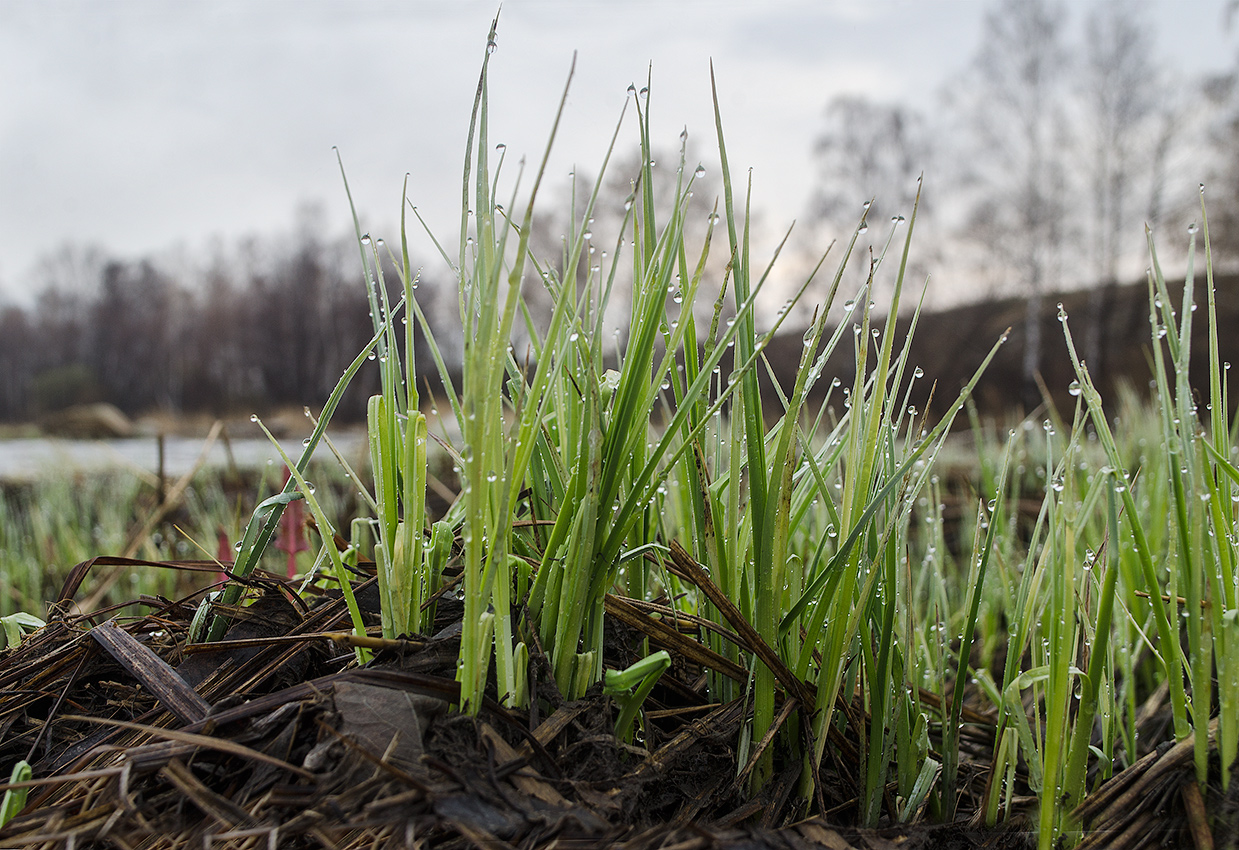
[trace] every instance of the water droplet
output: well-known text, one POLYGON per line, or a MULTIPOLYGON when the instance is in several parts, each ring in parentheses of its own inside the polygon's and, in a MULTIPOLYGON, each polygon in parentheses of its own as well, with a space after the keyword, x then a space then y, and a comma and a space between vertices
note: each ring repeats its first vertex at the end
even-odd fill
POLYGON ((496 48, 496 42, 492 40, 487 43, 486 51, 488 55, 492 54, 496 48))
POLYGON ((924 376, 924 371, 921 366, 917 366, 914 370, 913 375, 914 378, 919 379, 924 376))
POLYGON ((579 338, 579 333, 573 332, 569 337, 569 342, 576 342, 579 338))
POLYGON ((627 94, 630 96, 636 94, 636 89, 635 84, 630 84, 627 89, 627 94))
POLYGON ((695 178, 701 178, 705 176, 706 170, 703 165, 698 165, 694 172, 695 178))
POLYGON ((242 548, 242 543, 243 542, 239 541, 233 547, 235 551, 240 552, 242 548))
POLYGON ((495 149, 498 152, 502 153, 506 152, 506 144, 501 142, 496 144, 495 149))
POLYGON ((862 235, 867 233, 868 228, 868 224, 864 222, 858 229, 857 233, 862 235))
POLYGON ((310 444, 310 439, 311 438, 307 437, 303 439, 302 444, 303 447, 308 447, 310 444))
POLYGON ((1073 380, 1068 387, 1069 394, 1073 396, 1078 396, 1082 393, 1082 388, 1078 380, 1073 380))
POLYGON ((255 423, 259 422, 259 418, 257 414, 255 413, 256 414, 251 414, 250 419, 251 423, 255 423))

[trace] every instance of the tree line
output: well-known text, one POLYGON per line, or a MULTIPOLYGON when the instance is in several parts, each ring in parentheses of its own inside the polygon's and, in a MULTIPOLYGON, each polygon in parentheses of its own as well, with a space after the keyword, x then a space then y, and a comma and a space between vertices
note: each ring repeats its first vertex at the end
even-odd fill
MULTIPOLYGON (((29 421, 74 404, 108 401, 130 415, 153 410, 218 413, 268 410, 287 405, 322 405, 346 367, 375 333, 367 293, 355 269, 361 268, 355 243, 322 241, 315 233, 304 232, 284 246, 274 240, 262 245, 252 240, 201 268, 183 267, 176 273, 149 259, 129 261, 106 256, 100 250, 66 247, 42 264, 43 287, 31 308, 9 305, 0 310, 0 420, 29 421)), ((339 413, 346 417, 364 418, 366 400, 378 387, 377 369, 363 369, 348 391, 339 413)), ((393 299, 399 298, 394 268, 386 279, 393 299)), ((424 286, 421 295, 428 305, 435 300, 434 286, 424 286)))

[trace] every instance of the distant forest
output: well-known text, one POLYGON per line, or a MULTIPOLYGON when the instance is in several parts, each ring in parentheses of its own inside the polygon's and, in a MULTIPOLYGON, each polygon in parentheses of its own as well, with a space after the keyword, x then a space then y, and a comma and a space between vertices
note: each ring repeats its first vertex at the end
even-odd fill
MULTIPOLYGON (((1147 10, 1138 0, 1101 0, 1079 21, 1070 6, 1045 0, 991 0, 973 59, 932 104, 883 103, 863 96, 839 96, 822 105, 810 202, 778 263, 789 280, 810 268, 831 239, 846 244, 865 209, 869 226, 858 243, 846 291, 864 282, 866 250, 880 251, 891 230, 902 227, 924 172, 927 187, 918 212, 909 287, 933 275, 929 301, 941 306, 960 301, 956 293, 1017 300, 1024 308, 1014 321, 1021 359, 1012 392, 1026 404, 1040 397, 1036 380, 1052 343, 1041 326, 1054 292, 1090 287, 1083 337, 1101 340, 1105 289, 1142 278, 1149 257, 1143 224, 1154 228, 1168 273, 1181 274, 1190 223, 1200 220, 1200 186, 1208 202, 1213 254, 1220 271, 1239 268, 1239 65, 1203 79, 1186 79, 1159 63, 1147 10)), ((302 222, 291 237, 232 246, 209 260, 117 259, 98 249, 70 246, 49 257, 23 289, 38 293, 32 306, 0 305, 0 420, 32 420, 69 404, 105 400, 132 414, 153 409, 223 413, 320 403, 373 331, 354 241, 330 241, 321 228, 302 222)), ((557 234, 591 229, 604 266, 607 246, 615 246, 636 161, 618 154, 604 181, 599 207, 586 222, 581 205, 593 182, 578 169, 575 186, 549 189, 532 238, 538 259, 560 256, 557 234)), ((419 304, 439 320, 446 352, 460 350, 455 283, 445 270, 418 287, 419 304)), ((716 166, 707 161, 687 218, 697 239, 721 190, 716 166)), ((354 384, 340 413, 359 418, 378 377, 367 369, 354 384)), ((688 171, 711 145, 708 130, 687 146, 688 171)), ((659 156, 658 180, 673 181, 679 152, 659 156)), ((527 287, 532 312, 546 310, 545 295, 527 287)), ((710 292, 724 279, 722 268, 709 268, 710 292)), ((424 351, 419 360, 423 372, 435 373, 424 351)), ((881 302, 886 269, 874 295, 881 302)), ((726 259, 716 234, 715 257, 726 259)), ((623 321, 622 302, 610 318, 623 321)))
MULTIPOLYGON (((340 243, 325 244, 306 234, 282 251, 268 245, 262 263, 237 262, 173 276, 148 260, 126 262, 68 248, 50 262, 62 279, 77 278, 78 286, 44 288, 31 310, 11 305, 0 310, 0 420, 32 420, 73 404, 107 401, 130 415, 152 410, 217 413, 268 410, 287 405, 322 404, 343 372, 374 334, 356 248, 340 243)), ((364 417, 366 398, 377 389, 377 369, 365 369, 355 380, 339 413, 348 418, 364 417)), ((395 270, 386 280, 394 298, 400 297, 395 270)), ((426 286, 420 294, 433 302, 433 287, 426 286)))

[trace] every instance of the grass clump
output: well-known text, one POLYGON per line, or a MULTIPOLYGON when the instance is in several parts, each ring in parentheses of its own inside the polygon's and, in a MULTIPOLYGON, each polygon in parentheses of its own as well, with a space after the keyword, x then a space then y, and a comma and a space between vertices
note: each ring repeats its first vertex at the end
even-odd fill
MULTIPOLYGON (((924 422, 907 403, 920 370, 908 361, 909 339, 895 335, 916 219, 915 207, 869 259, 865 286, 844 296, 842 323, 827 322, 867 219, 863 213, 848 245, 832 248, 762 332, 755 308, 779 252, 763 264, 750 246, 750 186, 739 203, 715 100, 723 195, 700 245, 684 235, 697 168, 682 143, 669 204, 655 205, 649 87, 630 95, 642 149, 619 237, 610 255, 595 261, 590 226, 603 181, 584 188, 585 209, 569 229, 559 266, 530 252, 531 224, 551 145, 522 201, 523 166, 506 207, 497 197, 506 152, 490 145, 487 80, 496 31, 492 26, 473 110, 464 162, 459 233, 450 250, 435 241, 457 278, 464 343, 462 379, 457 387, 420 308, 404 230, 394 259, 402 298, 389 303, 378 241, 357 233, 375 320, 374 339, 341 380, 333 399, 372 352, 382 375, 382 392, 369 402, 372 518, 354 524, 350 553, 373 552, 386 637, 427 631, 446 567, 459 568, 463 590, 458 707, 476 713, 494 670, 495 698, 513 708, 529 703, 532 654, 545 651, 555 689, 572 700, 604 680, 623 704, 616 734, 626 739, 666 663, 657 651, 624 673, 602 669, 610 594, 663 605, 712 623, 706 686, 714 701, 750 700, 749 722, 737 743, 737 776, 758 793, 776 773, 798 773, 802 813, 820 809, 826 740, 846 729, 857 743, 859 824, 975 815, 996 824, 1024 797, 1037 797, 1036 831, 1042 848, 1080 838, 1076 807, 1098 783, 1141 756, 1138 704, 1162 686, 1175 739, 1194 737, 1197 782, 1208 779, 1210 726, 1216 722, 1224 783, 1239 744, 1235 523, 1239 489, 1224 372, 1214 355, 1205 417, 1187 381, 1193 318, 1190 275, 1177 313, 1154 255, 1149 298, 1157 393, 1152 412, 1111 420, 1060 316, 1077 375, 1073 416, 978 439, 977 476, 968 499, 972 545, 948 552, 935 459, 1000 339, 939 421, 924 422), (459 497, 433 526, 425 515, 429 428, 415 385, 414 326, 426 334, 457 427, 439 436, 459 477, 459 497), (771 404, 762 387, 767 345, 800 301, 819 293, 792 388, 771 404), (992 716, 990 767, 984 789, 964 787, 959 769, 963 725, 992 716), (855 356, 855 381, 812 403, 828 357, 842 345, 855 356), (612 360, 602 320, 631 283, 624 342, 612 360), (540 322, 526 297, 526 287, 544 287, 554 307, 540 322), (708 256, 721 240, 727 261, 721 281, 706 273, 708 256), (885 278, 893 283, 883 319, 869 296, 885 278), (1034 519, 1025 516, 1030 485, 1041 506, 1034 519), (530 340, 524 353, 511 344, 517 324, 530 340), (713 302, 710 324, 699 322, 698 304, 713 302), (1142 419, 1153 439, 1136 441, 1142 419)), ((347 593, 349 565, 303 472, 333 410, 329 401, 286 489, 255 514, 234 569, 242 574, 258 561, 285 503, 304 495, 325 543, 321 555, 347 593)), ((1207 315, 1212 341, 1218 332, 1211 298, 1207 315)))

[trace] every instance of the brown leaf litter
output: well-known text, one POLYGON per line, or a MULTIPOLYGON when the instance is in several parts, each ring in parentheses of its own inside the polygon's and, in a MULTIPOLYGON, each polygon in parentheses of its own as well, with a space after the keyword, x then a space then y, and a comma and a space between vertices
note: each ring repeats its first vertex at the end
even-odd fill
MULTIPOLYGON (((26 808, 0 832, 0 847, 235 848, 363 847, 486 848, 752 848, 758 850, 1025 847, 1030 837, 1017 823, 987 831, 969 823, 933 824, 925 811, 911 824, 861 830, 854 825, 860 775, 858 741, 867 719, 860 703, 840 703, 846 725, 833 728, 818 775, 811 817, 799 804, 800 763, 790 758, 756 796, 748 794, 748 765, 739 765, 733 746, 752 710, 742 699, 719 705, 706 701, 703 668, 745 681, 748 670, 699 643, 700 624, 656 603, 609 597, 608 666, 627 666, 642 642, 671 651, 676 661, 648 700, 643 745, 625 745, 612 735, 613 708, 597 688, 581 701, 563 702, 536 650, 530 670, 533 708, 516 713, 488 699, 476 719, 454 713, 460 604, 441 598, 435 636, 404 641, 356 638, 338 592, 302 602, 276 575, 262 574, 253 604, 227 612, 235 619, 223 642, 210 647, 186 645, 192 605, 160 599, 142 599, 149 613, 120 620, 72 612, 68 604, 92 567, 138 562, 98 558, 74 569, 50 624, 0 658, 0 765, 26 759, 34 769, 26 808), (375 646, 375 661, 357 668, 353 643, 375 646)), ((1082 812, 1092 829, 1083 846, 1210 846, 1203 799, 1191 797, 1191 742, 1153 753, 1090 795, 1082 812)), ((714 586, 687 554, 673 545, 672 569, 710 595, 733 630, 727 638, 772 667, 783 690, 776 729, 814 704, 811 686, 795 678, 725 599, 714 600, 714 586)), ((961 791, 975 810, 987 776, 993 721, 970 708, 965 713, 975 739, 961 759, 961 791)), ((376 610, 372 579, 355 588, 364 608, 376 610)), ((756 749, 780 747, 773 731, 756 749)), ((1239 800, 1227 797, 1220 804, 1239 812, 1239 800)))

